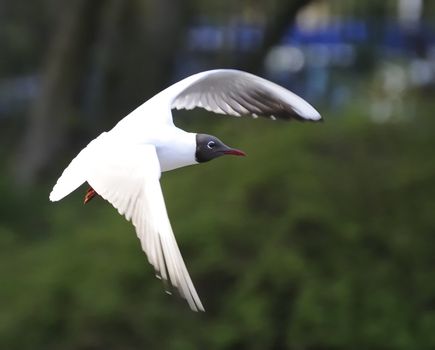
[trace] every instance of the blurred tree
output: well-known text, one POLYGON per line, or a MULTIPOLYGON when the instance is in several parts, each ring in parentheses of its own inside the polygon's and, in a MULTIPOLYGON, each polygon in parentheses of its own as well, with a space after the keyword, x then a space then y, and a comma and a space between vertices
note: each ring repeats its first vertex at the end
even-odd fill
MULTIPOLYGON (((91 2, 76 0, 62 8, 61 18, 46 58, 42 90, 30 113, 29 122, 19 148, 16 166, 16 180, 22 184, 33 184, 47 168, 49 164, 69 142, 69 135, 74 119, 81 118, 81 122, 76 125, 92 135, 99 129, 109 127, 117 119, 166 86, 173 76, 173 67, 187 28, 192 22, 193 9, 188 1, 125 1, 116 0, 91 2)), ((261 47, 256 53, 236 62, 234 58, 228 57, 225 65, 261 73, 264 58, 270 48, 278 42, 300 9, 314 0, 298 0, 289 2, 278 2, 267 22, 264 39, 261 47)))
POLYGON ((125 106, 137 106, 143 99, 162 88, 171 75, 171 64, 177 51, 178 44, 189 17, 189 3, 180 1, 134 1, 126 2, 118 0, 102 1, 91 1, 76 0, 64 7, 47 56, 41 92, 30 113, 28 126, 18 151, 16 166, 16 180, 22 184, 32 184, 47 167, 50 162, 68 142, 71 125, 77 117, 85 115, 91 120, 86 118, 81 124, 85 129, 101 127, 94 122, 100 118, 102 113, 109 113, 107 120, 111 120, 110 113, 119 112, 119 105, 126 114, 125 106), (124 37, 117 37, 116 33, 123 30, 119 27, 124 25, 129 33, 124 37), (114 75, 122 77, 115 88, 109 79, 114 75), (121 64, 115 68, 109 63, 114 57, 121 64), (111 103, 112 94, 118 96, 115 103, 111 103), (125 99, 124 103, 119 100, 119 96, 125 99), (109 108, 101 107, 108 102, 109 108), (122 94, 119 89, 125 89, 122 94), (118 109, 111 109, 115 105, 118 109))
POLYGON ((90 37, 95 25, 95 19, 101 9, 102 2, 97 1, 75 0, 62 7, 57 28, 47 55, 40 95, 36 100, 29 117, 29 122, 16 159, 16 180, 23 184, 31 184, 35 178, 47 165, 63 144, 62 140, 66 137, 66 126, 70 117, 74 114, 77 107, 75 101, 77 91, 80 87, 83 70, 90 43, 90 37))
POLYGON ((290 24, 294 22, 297 14, 302 8, 310 4, 320 0, 296 0, 294 1, 281 1, 276 11, 266 23, 263 41, 261 47, 252 55, 247 58, 246 61, 241 64, 240 68, 244 70, 256 73, 261 73, 262 71, 265 58, 271 47, 278 44, 288 29, 290 24))

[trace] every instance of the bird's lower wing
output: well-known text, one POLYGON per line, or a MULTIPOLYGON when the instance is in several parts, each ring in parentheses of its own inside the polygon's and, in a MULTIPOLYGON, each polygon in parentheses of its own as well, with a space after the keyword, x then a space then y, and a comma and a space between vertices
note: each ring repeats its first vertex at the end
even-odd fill
POLYGON ((181 295, 187 300, 191 308, 196 311, 204 309, 189 275, 175 239, 168 216, 160 184, 160 166, 155 147, 151 145, 138 145, 118 146, 113 149, 102 149, 98 158, 94 160, 88 174, 87 180, 95 191, 114 206, 118 211, 134 224, 143 249, 151 263, 163 279, 167 280, 180 291, 181 295))

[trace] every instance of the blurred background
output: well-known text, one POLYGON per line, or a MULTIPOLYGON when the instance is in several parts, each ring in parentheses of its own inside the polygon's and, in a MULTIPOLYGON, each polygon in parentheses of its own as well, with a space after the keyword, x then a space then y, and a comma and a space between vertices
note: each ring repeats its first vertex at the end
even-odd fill
POLYGON ((0 349, 333 349, 356 348, 421 349, 435 348, 435 117, 435 2, 427 0, 270 0, 266 1, 184 0, 75 0, 67 2, 48 0, 0 0, 0 349), (192 73, 219 67, 238 68, 264 76, 300 94, 320 111, 326 123, 306 124, 215 116, 204 111, 175 112, 176 124, 188 130, 209 133, 248 153, 247 158, 229 158, 164 174, 161 180, 174 230, 187 265, 207 312, 194 314, 178 295, 168 296, 145 258, 132 227, 101 197, 83 206, 84 186, 58 204, 49 203, 48 194, 63 169, 81 148, 164 87, 192 73))

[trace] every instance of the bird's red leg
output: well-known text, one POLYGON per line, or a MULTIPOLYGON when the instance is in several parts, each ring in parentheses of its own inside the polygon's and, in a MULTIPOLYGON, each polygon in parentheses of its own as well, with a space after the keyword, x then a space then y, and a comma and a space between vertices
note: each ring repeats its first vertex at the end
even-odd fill
POLYGON ((91 187, 90 186, 86 193, 84 199, 84 204, 86 204, 97 194, 95 190, 91 187))

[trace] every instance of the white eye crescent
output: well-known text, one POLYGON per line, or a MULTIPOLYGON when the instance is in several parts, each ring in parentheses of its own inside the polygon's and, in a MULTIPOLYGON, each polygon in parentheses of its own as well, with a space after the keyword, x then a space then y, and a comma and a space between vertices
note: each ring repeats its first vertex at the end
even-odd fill
POLYGON ((209 141, 207 144, 207 148, 212 149, 215 147, 215 142, 213 141, 209 141))

